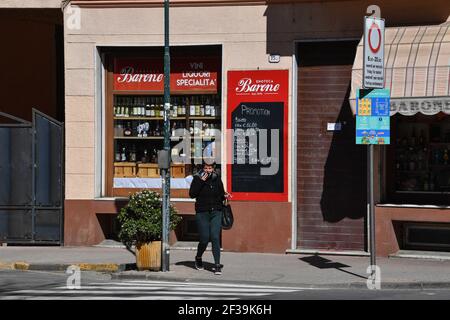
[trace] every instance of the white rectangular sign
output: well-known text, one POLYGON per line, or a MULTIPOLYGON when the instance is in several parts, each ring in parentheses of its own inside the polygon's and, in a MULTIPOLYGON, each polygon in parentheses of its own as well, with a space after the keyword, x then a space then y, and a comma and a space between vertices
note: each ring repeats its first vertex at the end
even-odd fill
POLYGON ((384 37, 385 23, 384 19, 381 19, 373 17, 365 17, 364 24, 364 47, 363 70, 363 84, 364 88, 384 88, 384 37))

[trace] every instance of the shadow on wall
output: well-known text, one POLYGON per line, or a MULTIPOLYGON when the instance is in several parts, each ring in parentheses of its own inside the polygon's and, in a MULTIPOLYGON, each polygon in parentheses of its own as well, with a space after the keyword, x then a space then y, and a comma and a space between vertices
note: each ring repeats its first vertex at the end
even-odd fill
POLYGON ((336 122, 342 124, 342 130, 334 132, 327 159, 325 165, 323 185, 323 191, 320 203, 324 221, 331 222, 338 222, 346 218, 356 219, 365 218, 366 214, 367 188, 367 163, 366 146, 355 145, 355 121, 350 108, 348 100, 350 92, 350 83, 348 89, 336 122))

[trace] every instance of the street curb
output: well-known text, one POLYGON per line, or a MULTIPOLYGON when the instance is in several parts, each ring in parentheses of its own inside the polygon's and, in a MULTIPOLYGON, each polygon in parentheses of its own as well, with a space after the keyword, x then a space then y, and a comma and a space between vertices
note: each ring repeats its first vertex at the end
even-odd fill
MULTIPOLYGON (((111 279, 122 280, 145 280, 192 283, 219 283, 228 284, 233 283, 254 285, 277 286, 311 289, 368 289, 365 281, 363 282, 339 283, 318 284, 304 283, 289 283, 265 281, 244 281, 240 279, 225 279, 217 277, 209 279, 205 278, 201 278, 183 277, 174 273, 174 271, 169 271, 168 273, 143 271, 135 271, 132 273, 127 273, 131 270, 136 270, 136 265, 133 263, 126 264, 108 263, 85 263, 63 264, 32 264, 21 261, 6 263, 0 261, 0 270, 39 271, 66 271, 69 266, 78 266, 81 271, 106 272, 111 274, 111 279)), ((381 282, 381 289, 389 290, 390 289, 410 289, 417 290, 440 289, 450 289, 450 282, 381 282)))
POLYGON ((14 268, 14 264, 12 263, 4 263, 0 262, 0 270, 13 270, 14 268))
POLYGON ((128 270, 132 270, 136 264, 128 264, 106 263, 84 263, 62 264, 40 264, 38 263, 32 264, 25 262, 20 262, 4 263, 0 262, 0 270, 10 270, 33 271, 65 271, 71 266, 76 266, 80 268, 80 271, 108 272, 111 273, 118 272, 122 272, 128 270))
MULTIPOLYGON (((321 284, 301 283, 293 283, 254 281, 247 281, 228 279, 220 279, 216 278, 212 279, 198 278, 184 278, 182 277, 162 274, 162 272, 155 272, 155 274, 150 274, 146 272, 142 274, 124 274, 119 272, 111 275, 111 279, 122 280, 148 280, 174 282, 197 283, 212 283, 210 282, 228 284, 233 283, 253 285, 278 286, 287 287, 311 289, 368 289, 366 282, 336 283, 321 284)), ((450 289, 450 282, 388 282, 384 283, 381 283, 381 289, 389 290, 390 289, 413 289, 417 290, 438 289, 450 289)))

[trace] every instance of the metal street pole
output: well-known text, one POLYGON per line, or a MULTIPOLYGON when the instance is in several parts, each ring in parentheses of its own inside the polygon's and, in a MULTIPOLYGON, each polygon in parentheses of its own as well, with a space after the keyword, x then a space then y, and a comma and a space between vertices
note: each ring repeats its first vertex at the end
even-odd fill
POLYGON ((374 201, 374 146, 372 143, 369 147, 369 193, 370 211, 369 215, 370 227, 370 258, 371 272, 372 277, 375 272, 376 259, 375 238, 375 224, 374 201))
MULTIPOLYGON (((170 65, 169 38, 169 0, 165 0, 164 3, 164 125, 163 129, 164 133, 164 145, 163 149, 167 151, 170 155, 170 139, 169 135, 170 121, 170 65)), ((163 206, 162 211, 163 217, 162 226, 162 271, 165 272, 169 271, 169 259, 170 255, 169 240, 170 210, 170 161, 169 163, 169 168, 161 170, 163 193, 163 206)))

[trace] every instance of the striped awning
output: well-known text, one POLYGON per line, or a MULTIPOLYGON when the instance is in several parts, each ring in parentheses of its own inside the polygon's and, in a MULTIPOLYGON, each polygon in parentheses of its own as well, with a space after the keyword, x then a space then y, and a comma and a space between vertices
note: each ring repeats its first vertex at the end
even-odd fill
MULTIPOLYGON (((385 72, 385 87, 391 91, 391 115, 398 113, 405 115, 413 115, 419 112, 428 116, 442 112, 450 115, 450 20, 443 25, 387 28, 385 30, 385 54, 384 58, 385 72)), ((352 71, 352 79, 350 103, 354 115, 356 107, 356 92, 362 85, 363 39, 360 40, 352 71)))

